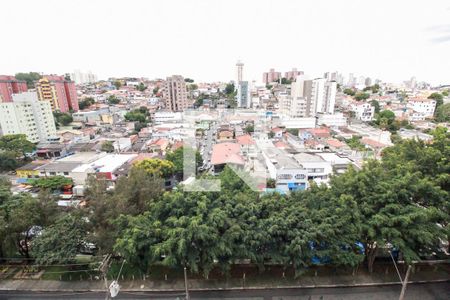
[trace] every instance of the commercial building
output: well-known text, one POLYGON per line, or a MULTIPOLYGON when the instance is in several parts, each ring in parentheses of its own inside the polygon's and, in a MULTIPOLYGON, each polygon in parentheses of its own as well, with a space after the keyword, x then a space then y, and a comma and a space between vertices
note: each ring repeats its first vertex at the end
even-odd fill
POLYGON ((68 80, 64 78, 64 76, 49 75, 47 76, 43 76, 36 84, 36 89, 38 94, 39 100, 49 102, 53 111, 67 112, 70 110, 77 111, 79 110, 77 94, 75 84, 73 81, 68 80))
POLYGON ((3 102, 12 102, 12 94, 16 94, 28 91, 27 90, 27 86, 25 81, 18 80, 13 76, 4 75, 0 75, 0 103, 3 102))
POLYGON ((187 91, 186 84, 183 77, 179 75, 174 75, 170 77, 167 77, 163 87, 163 97, 165 104, 165 108, 170 111, 182 111, 188 108, 188 95, 187 91))
POLYGON ((12 98, 12 102, 0 103, 0 122, 3 134, 25 134, 30 142, 36 143, 39 142, 45 142, 56 137, 56 129, 50 103, 46 101, 39 101, 36 93, 32 92, 26 92, 19 94, 13 94, 12 98))

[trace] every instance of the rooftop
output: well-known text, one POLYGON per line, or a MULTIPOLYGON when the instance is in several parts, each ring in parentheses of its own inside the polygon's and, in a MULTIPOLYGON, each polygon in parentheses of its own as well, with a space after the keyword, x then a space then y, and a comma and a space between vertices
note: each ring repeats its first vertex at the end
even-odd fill
POLYGON ((215 144, 212 149, 211 162, 212 165, 217 165, 229 163, 244 165, 245 163, 244 159, 240 156, 240 145, 236 143, 230 143, 226 142, 226 143, 215 144))

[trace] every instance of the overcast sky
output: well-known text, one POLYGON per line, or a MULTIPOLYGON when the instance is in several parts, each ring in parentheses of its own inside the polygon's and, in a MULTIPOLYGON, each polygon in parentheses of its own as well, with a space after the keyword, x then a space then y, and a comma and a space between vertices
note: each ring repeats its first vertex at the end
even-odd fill
POLYGON ((395 82, 406 80, 412 76, 435 84, 450 83, 450 0, 406 1, 381 0, 365 1, 334 0, 326 1, 215 0, 143 1, 49 0, 15 1, 2 1, 0 19, 1 36, 0 55, 0 74, 13 74, 17 72, 34 71, 63 74, 77 69, 90 70, 103 79, 112 76, 143 76, 152 78, 178 74, 200 81, 235 80, 235 63, 240 58, 244 63, 244 79, 262 81, 262 71, 271 68, 282 71, 295 67, 312 76, 322 75, 326 71, 340 71, 347 77, 349 72, 395 82))

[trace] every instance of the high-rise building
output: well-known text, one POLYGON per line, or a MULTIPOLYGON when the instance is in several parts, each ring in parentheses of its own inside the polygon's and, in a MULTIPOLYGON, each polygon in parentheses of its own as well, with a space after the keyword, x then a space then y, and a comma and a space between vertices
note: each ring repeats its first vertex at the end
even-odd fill
POLYGON ((269 83, 278 81, 281 77, 281 72, 276 72, 273 68, 268 71, 270 72, 264 72, 263 75, 263 83, 265 84, 269 84, 269 83))
POLYGON ((285 72, 285 76, 284 77, 289 80, 296 80, 296 79, 299 75, 303 75, 304 73, 303 71, 299 71, 295 68, 294 67, 291 71, 285 72))
POLYGON ((337 81, 338 79, 338 74, 339 76, 338 72, 327 72, 324 74, 324 78, 328 81, 337 81))
POLYGON ((323 78, 319 78, 312 80, 310 80, 303 75, 299 75, 296 80, 296 81, 291 84, 291 95, 282 95, 280 98, 280 112, 293 118, 304 117, 312 117, 316 115, 316 113, 328 113, 333 114, 334 112, 335 99, 336 95, 337 83, 333 81, 329 82, 323 78))
POLYGON ((54 118, 52 112, 51 106, 49 101, 39 101, 36 92, 26 92, 19 94, 13 94, 12 98, 12 102, 0 103, 0 123, 4 135, 15 134, 25 134, 30 142, 36 143, 39 142, 46 142, 51 138, 56 137, 56 130, 54 118))
POLYGON ((248 81, 240 81, 237 87, 237 101, 238 107, 243 108, 250 108, 250 90, 248 81))
POLYGON ((53 111, 67 112, 70 110, 77 111, 79 110, 77 94, 75 84, 73 81, 65 79, 64 76, 49 75, 45 75, 36 83, 36 87, 38 95, 39 100, 49 102, 53 111))
POLYGON ((84 73, 79 70, 75 70, 74 72, 70 74, 71 81, 72 79, 77 84, 93 83, 97 81, 97 76, 90 71, 84 73))
POLYGON ((236 64, 237 70, 237 83, 238 83, 243 80, 243 69, 244 63, 239 60, 238 60, 236 64))
POLYGON ((167 77, 163 87, 163 98, 165 102, 165 109, 172 111, 182 111, 188 108, 189 103, 188 102, 188 95, 187 91, 186 84, 183 77, 179 75, 174 75, 170 77, 167 77))
POLYGON ((25 81, 18 80, 13 76, 4 75, 0 75, 0 102, 11 102, 12 100, 12 95, 15 94, 25 92, 27 91, 27 86, 25 81))
POLYGON ((372 84, 372 79, 369 77, 366 78, 364 83, 366 87, 373 85, 372 84))

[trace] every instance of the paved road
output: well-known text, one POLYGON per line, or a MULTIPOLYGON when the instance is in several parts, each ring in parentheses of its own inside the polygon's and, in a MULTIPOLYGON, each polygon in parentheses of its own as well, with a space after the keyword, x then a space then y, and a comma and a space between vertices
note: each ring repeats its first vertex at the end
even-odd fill
MULTIPOLYGON (((400 292, 400 285, 394 286, 370 287, 344 288, 327 288, 305 289, 283 289, 220 291, 191 292, 191 299, 199 299, 216 300, 220 299, 229 300, 318 300, 336 300, 340 299, 357 300, 398 299, 400 292)), ((423 284, 410 284, 407 290, 405 300, 446 300, 450 299, 450 282, 445 283, 423 284)), ((41 300, 48 299, 105 299, 105 293, 40 293, 18 292, 14 291, 10 292, 0 291, 0 299, 37 299, 41 300)), ((113 299, 184 299, 184 294, 162 293, 141 293, 121 292, 119 296, 113 299)))

